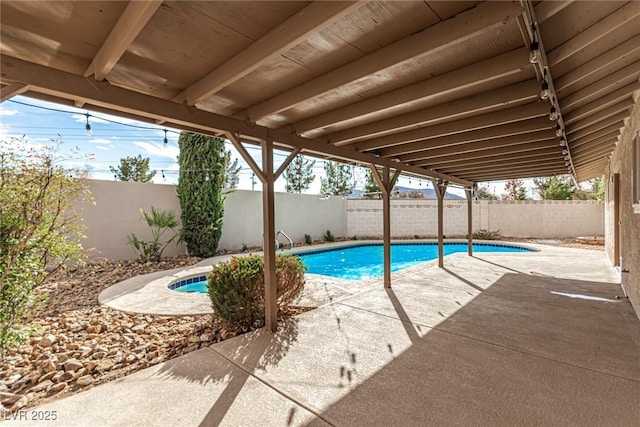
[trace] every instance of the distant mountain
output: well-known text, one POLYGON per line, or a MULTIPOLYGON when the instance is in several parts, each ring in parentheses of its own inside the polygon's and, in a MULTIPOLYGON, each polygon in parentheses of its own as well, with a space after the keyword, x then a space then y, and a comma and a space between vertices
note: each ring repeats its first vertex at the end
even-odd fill
MULTIPOLYGON (((409 193, 413 191, 420 191, 425 195, 424 199, 431 200, 436 200, 437 198, 435 192, 432 188, 419 188, 419 189, 397 186, 393 189, 398 193, 403 194, 409 193)), ((358 189, 353 189, 351 193, 347 197, 350 199, 357 199, 361 198, 365 191, 358 189)), ((445 199, 460 200, 464 200, 465 198, 458 195, 447 192, 445 194, 445 199)), ((396 195, 394 198, 398 198, 396 195)))

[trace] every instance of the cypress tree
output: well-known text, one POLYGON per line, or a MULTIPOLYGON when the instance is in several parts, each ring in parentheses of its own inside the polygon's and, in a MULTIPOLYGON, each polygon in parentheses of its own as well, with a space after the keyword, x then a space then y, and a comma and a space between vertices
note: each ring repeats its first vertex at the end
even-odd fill
POLYGON ((225 181, 225 172, 227 164, 227 157, 224 147, 224 139, 186 132, 181 132, 178 143, 180 150, 178 160, 180 168, 178 185, 177 189, 182 211, 181 217, 182 223, 181 238, 185 243, 190 255, 202 257, 211 257, 215 254, 222 232, 222 224, 224 212, 224 202, 223 189, 225 181))
POLYGON ((286 181, 286 191, 290 193, 301 193, 309 188, 315 177, 313 173, 313 168, 315 164, 315 160, 306 160, 303 156, 298 155, 285 170, 284 174, 286 181))
POLYGON ((331 161, 325 161, 325 168, 326 178, 321 178, 321 193, 331 195, 348 195, 351 191, 351 186, 349 181, 352 175, 352 166, 331 161))

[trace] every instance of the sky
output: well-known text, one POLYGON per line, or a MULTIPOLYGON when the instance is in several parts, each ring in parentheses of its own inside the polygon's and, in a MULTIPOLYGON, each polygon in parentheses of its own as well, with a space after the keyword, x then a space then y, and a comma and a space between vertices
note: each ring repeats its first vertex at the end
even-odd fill
MULTIPOLYGON (((21 96, 17 96, 0 104, 0 138, 25 137, 28 144, 35 147, 61 141, 60 154, 70 157, 62 161, 62 165, 88 171, 92 179, 115 180, 109 166, 117 167, 123 157, 141 155, 150 159, 150 169, 155 171, 154 184, 177 184, 178 172, 177 158, 179 151, 177 143, 179 130, 68 106, 38 100, 21 96), (86 133, 87 113, 92 135, 86 133), (168 144, 164 145, 165 129, 168 144), (71 151, 77 152, 71 157, 71 151)), ((239 189, 260 190, 261 184, 257 178, 252 179, 253 172, 228 141, 226 149, 232 151, 232 159, 238 158, 241 167, 239 189)), ((316 159, 314 170, 316 179, 305 193, 320 194, 320 178, 324 176, 324 160, 316 159)), ((429 181, 401 176, 398 182, 399 186, 419 189, 432 186, 429 181)), ((504 180, 487 184, 489 190, 498 196, 504 192, 504 180)), ((260 147, 245 145, 257 164, 261 166, 260 147)), ((367 173, 363 170, 355 170, 354 181, 360 183, 357 187, 362 188, 367 173)), ((287 152, 275 151, 274 162, 277 168, 287 156, 287 152)), ((282 177, 275 182, 275 191, 285 192, 285 181, 282 177)), ((529 195, 533 196, 531 180, 525 180, 529 195)), ((451 188, 450 192, 464 196, 463 190, 451 188)))

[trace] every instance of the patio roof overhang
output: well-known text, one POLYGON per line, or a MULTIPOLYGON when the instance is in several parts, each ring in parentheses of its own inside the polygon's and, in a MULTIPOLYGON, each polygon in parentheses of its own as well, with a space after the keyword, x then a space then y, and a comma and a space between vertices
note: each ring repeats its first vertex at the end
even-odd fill
MULTIPOLYGON (((229 138, 263 183, 266 328, 275 331, 277 322, 275 260, 274 181, 299 152, 369 166, 383 197, 384 285, 390 288, 390 193, 400 173, 432 178, 438 199, 439 265, 443 265, 443 197, 448 185, 462 185, 470 201, 474 182, 570 173, 579 181, 601 175, 640 88, 640 2, 504 1, 237 2, 115 1, 2 1, 0 5, 0 101, 18 94, 229 138), (245 150, 243 142, 262 145, 262 166, 258 165, 245 150), (291 151, 287 160, 275 170, 273 147, 291 151)), ((469 202, 469 252, 471 256, 472 214, 469 202)))
POLYGON ((217 135, 232 133, 240 140, 255 143, 269 137, 277 147, 350 162, 385 165, 411 174, 438 178, 467 187, 478 181, 574 172, 579 181, 599 175, 633 105, 632 94, 640 88, 640 6, 639 2, 509 2, 218 2, 104 1, 86 2, 2 1, 0 36, 2 101, 19 94, 162 123, 179 128, 217 135), (538 42, 542 64, 529 62, 532 41, 538 42), (540 100, 542 80, 546 78, 552 92, 550 100, 540 100), (559 122, 569 145, 563 148, 555 131, 559 122), (559 120, 548 120, 552 105, 559 114, 559 120))

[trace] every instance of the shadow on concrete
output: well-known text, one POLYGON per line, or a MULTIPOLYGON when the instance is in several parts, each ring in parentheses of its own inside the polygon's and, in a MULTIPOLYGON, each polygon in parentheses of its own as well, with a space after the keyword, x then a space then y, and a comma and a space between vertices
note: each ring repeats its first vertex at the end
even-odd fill
MULTIPOLYGON (((223 392, 215 400, 200 425, 204 427, 219 425, 250 377, 249 373, 254 369, 265 369, 276 366, 286 354, 292 344, 296 342, 298 334, 298 321, 294 318, 289 318, 279 323, 278 332, 273 334, 262 329, 241 336, 234 339, 237 346, 235 354, 241 356, 242 362, 246 364, 243 369, 235 362, 210 348, 204 350, 211 352, 211 358, 219 361, 220 368, 209 372, 194 368, 191 358, 179 358, 168 362, 158 371, 157 375, 182 379, 203 384, 210 382, 226 384, 223 392), (253 368, 247 371, 247 367, 253 368), (246 350, 250 347, 250 351, 246 350)), ((289 421, 293 420, 295 413, 289 413, 289 421)))
MULTIPOLYGON (((490 287, 439 322, 433 321, 441 311, 442 300, 429 309, 424 300, 416 300, 415 286, 404 289, 401 284, 386 292, 388 302, 361 300, 361 307, 355 309, 397 318, 401 322, 411 342, 410 346, 321 412, 321 419, 338 425, 637 425, 640 418, 640 324, 635 316, 628 316, 630 305, 628 301, 605 302, 562 297, 550 291, 562 290, 580 294, 615 294, 620 285, 506 273, 490 287), (432 327, 426 334, 416 334, 415 325, 432 327)), ((350 307, 357 307, 358 303, 350 302, 350 307)), ((318 418, 309 425, 320 424, 318 418)), ((380 342, 378 352, 386 343, 380 342)))

